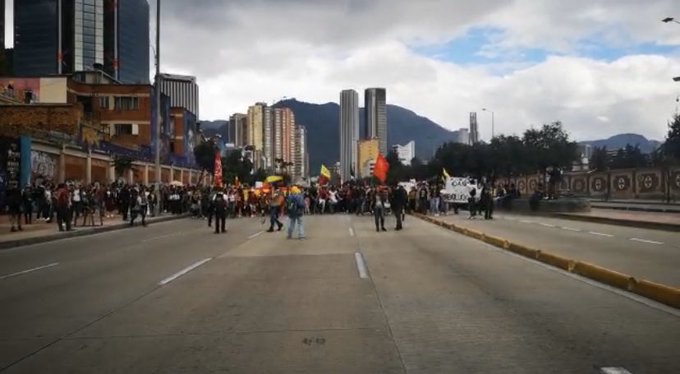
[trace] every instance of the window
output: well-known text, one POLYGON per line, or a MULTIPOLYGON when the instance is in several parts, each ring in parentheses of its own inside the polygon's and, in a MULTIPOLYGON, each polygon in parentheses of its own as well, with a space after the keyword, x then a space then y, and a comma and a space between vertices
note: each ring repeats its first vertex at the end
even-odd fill
POLYGON ((116 110, 126 110, 124 111, 139 110, 139 98, 135 97, 117 96, 114 101, 114 105, 116 110))
POLYGON ((107 96, 101 96, 103 97, 99 97, 99 108, 102 109, 108 109, 109 107, 109 97, 107 96))
POLYGON ((115 135, 139 135, 139 125, 137 124, 115 124, 115 135))

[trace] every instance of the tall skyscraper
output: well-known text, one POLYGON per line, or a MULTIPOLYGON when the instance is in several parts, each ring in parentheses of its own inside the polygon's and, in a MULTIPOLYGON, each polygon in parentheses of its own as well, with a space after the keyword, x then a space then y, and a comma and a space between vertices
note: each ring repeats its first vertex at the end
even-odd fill
POLYGON ((258 151, 262 152, 264 148, 264 114, 267 104, 260 102, 253 105, 248 108, 247 118, 248 120, 248 145, 253 146, 258 151))
MULTIPOLYGON (((110 75, 124 83, 149 83, 149 48, 150 44, 149 35, 149 5, 147 0, 105 0, 104 25, 104 69, 110 75)), ((88 0, 77 0, 85 2, 88 0)))
POLYGON ((457 132, 457 136, 456 141, 457 143, 466 144, 470 144, 470 133, 468 128, 460 128, 457 132))
POLYGON ((293 162, 295 133, 295 117, 293 111, 288 108, 276 108, 274 112, 274 159, 281 159, 285 162, 293 162))
POLYGON ((228 137, 227 141, 233 143, 235 147, 244 147, 247 143, 247 133, 248 129, 247 124, 247 115, 239 113, 235 113, 230 117, 228 129, 228 137))
POLYGON ((365 90, 365 109, 366 139, 379 138, 379 150, 381 154, 386 155, 388 151, 387 144, 387 127, 386 104, 386 90, 383 88, 369 88, 365 90))
POLYGON ((340 155, 341 175, 344 180, 349 180, 352 175, 358 176, 358 155, 359 125, 359 103, 358 93, 353 90, 343 90, 340 94, 340 118, 339 122, 340 144, 340 155))
POLYGON ((15 73, 19 76, 39 76, 72 73, 76 71, 93 70, 95 64, 100 65, 106 72, 125 83, 148 83, 149 69, 149 7, 146 0, 128 0, 124 1, 104 0, 21 0, 14 3, 15 73))
POLYGON ((274 163, 274 108, 267 106, 263 110, 263 150, 262 154, 263 158, 263 168, 269 169, 273 167, 274 163))
POLYGON ((469 140, 469 145, 473 145, 479 142, 479 138, 478 127, 476 112, 470 112, 470 119, 469 140))
POLYGON ((295 149, 292 162, 294 163, 293 170, 294 180, 299 180, 307 177, 309 173, 308 169, 307 160, 307 141, 306 128, 300 125, 296 125, 294 133, 295 133, 295 139, 294 146, 295 144, 295 149))
POLYGON ((160 89, 162 93, 170 97, 170 103, 171 107, 183 107, 196 116, 196 118, 199 118, 199 88, 196 82, 196 77, 190 76, 167 74, 164 73, 160 75, 160 89))

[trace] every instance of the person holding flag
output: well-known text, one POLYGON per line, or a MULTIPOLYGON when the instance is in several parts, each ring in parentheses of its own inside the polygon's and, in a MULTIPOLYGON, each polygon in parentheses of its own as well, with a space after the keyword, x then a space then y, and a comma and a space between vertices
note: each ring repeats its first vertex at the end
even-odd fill
POLYGON ((326 166, 322 164, 321 166, 320 175, 318 180, 318 184, 322 186, 330 182, 331 178, 331 174, 329 170, 326 166))

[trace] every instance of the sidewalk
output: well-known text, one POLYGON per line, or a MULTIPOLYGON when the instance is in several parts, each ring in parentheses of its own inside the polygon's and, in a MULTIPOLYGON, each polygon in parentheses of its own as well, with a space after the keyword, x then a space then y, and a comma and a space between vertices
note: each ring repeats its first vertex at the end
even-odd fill
POLYGON ((680 213, 680 204, 676 203, 672 203, 668 204, 656 201, 649 201, 647 200, 643 201, 633 200, 628 201, 622 200, 609 201, 595 200, 591 200, 591 207, 595 208, 632 211, 653 212, 676 213, 680 213))
MULTIPOLYGON (((103 232, 123 229, 129 227, 129 222, 123 221, 121 215, 116 215, 112 218, 104 218, 103 226, 99 226, 98 218, 95 220, 96 226, 79 226, 82 222, 82 217, 78 221, 78 225, 72 231, 64 232, 58 231, 56 220, 50 223, 34 220, 33 224, 27 225, 22 224, 23 231, 11 232, 11 227, 8 214, 0 216, 0 249, 6 249, 26 245, 52 241, 72 237, 90 235, 103 232)), ((186 217, 186 215, 178 215, 164 214, 158 217, 147 217, 147 222, 150 223, 167 221, 186 217)), ((138 218, 135 222, 135 227, 141 226, 141 219, 138 218)))
POLYGON ((676 231, 680 232, 680 214, 676 213, 650 212, 630 212, 617 210, 603 209, 596 209, 590 212, 570 213, 556 213, 552 215, 556 217, 584 221, 636 227, 654 229, 676 231))

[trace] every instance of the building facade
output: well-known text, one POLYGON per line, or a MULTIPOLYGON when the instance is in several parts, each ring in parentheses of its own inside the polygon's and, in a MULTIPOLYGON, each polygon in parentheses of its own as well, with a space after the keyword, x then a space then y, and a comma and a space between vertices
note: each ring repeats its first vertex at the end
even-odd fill
POLYGON ((344 180, 349 180, 352 176, 356 176, 358 172, 358 153, 359 127, 359 102, 358 93, 353 90, 343 90, 340 94, 340 116, 339 123, 340 155, 341 175, 344 180))
POLYGON ((149 83, 149 48, 150 44, 149 19, 149 5, 147 0, 104 0, 104 70, 110 75, 124 83, 135 83, 140 84, 149 83))
POLYGON ((307 147, 307 139, 306 128, 298 124, 295 128, 295 140, 294 144, 295 148, 292 162, 294 163, 292 176, 294 181, 299 182, 306 180, 309 174, 308 166, 307 162, 308 158, 307 147))
POLYGON ((227 142, 234 144, 234 147, 239 148, 246 146, 248 143, 248 131, 247 114, 236 113, 230 116, 228 130, 228 137, 227 142))
POLYGON ((362 178, 370 177, 372 174, 374 165, 378 155, 380 153, 379 144, 380 143, 378 138, 371 139, 366 139, 358 141, 358 160, 360 168, 359 171, 359 177, 362 178))
POLYGON ((460 128, 457 132, 456 142, 462 144, 469 144, 470 142, 470 133, 468 128, 460 128))
POLYGON ((274 162, 274 148, 275 146, 274 141, 275 131, 274 127, 275 115, 275 109, 267 105, 263 110, 263 126, 262 124, 263 134, 262 165, 265 169, 272 169, 274 162))
POLYGON ((77 71, 103 69, 113 77, 127 83, 148 83, 149 67, 149 7, 146 0, 129 0, 125 1, 105 0, 32 0, 28 1, 14 1, 15 74, 19 76, 42 76, 73 73, 77 71))
POLYGON ((382 155, 386 155, 388 151, 387 144, 387 126, 386 103, 386 89, 382 88, 369 88, 365 90, 365 122, 366 128, 365 133, 367 139, 378 138, 379 140, 379 149, 382 155))
POLYGON ((263 151, 264 145, 264 114, 267 104, 259 102, 249 107, 247 113, 248 134, 247 141, 247 145, 253 146, 255 150, 263 151))
POLYGON ((473 145, 479 142, 479 137, 478 128, 477 117, 476 112, 470 112, 470 118, 469 141, 469 145, 473 145))
POLYGON ((294 141, 295 143, 295 117, 293 111, 288 108, 276 108, 274 111, 274 160, 278 159, 284 162, 293 162, 293 156, 295 152, 294 141))
POLYGON ((160 74, 160 88, 161 92, 170 98, 170 105, 173 107, 181 107, 185 108, 199 118, 199 88, 196 82, 196 77, 170 74, 160 74))
POLYGON ((404 165, 410 166, 412 159, 416 156, 415 149, 415 142, 413 140, 404 145, 393 145, 393 150, 397 153, 399 161, 404 165))

